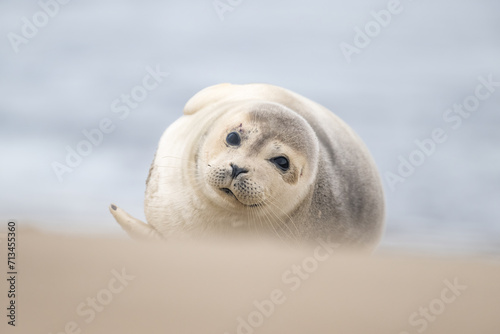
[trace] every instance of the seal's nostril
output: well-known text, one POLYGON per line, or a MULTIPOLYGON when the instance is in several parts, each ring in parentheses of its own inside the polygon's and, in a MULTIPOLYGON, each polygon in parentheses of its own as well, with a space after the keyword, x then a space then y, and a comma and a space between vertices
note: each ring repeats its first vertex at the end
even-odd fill
POLYGON ((231 173, 232 178, 236 178, 239 174, 243 173, 247 173, 248 171, 248 170, 241 168, 234 164, 231 164, 232 170, 232 175, 231 173))

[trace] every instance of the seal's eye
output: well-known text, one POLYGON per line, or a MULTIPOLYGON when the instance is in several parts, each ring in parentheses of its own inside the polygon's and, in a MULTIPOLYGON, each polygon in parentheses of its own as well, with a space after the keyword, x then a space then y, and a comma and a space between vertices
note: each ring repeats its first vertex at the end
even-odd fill
POLYGON ((289 163, 288 159, 282 156, 280 156, 278 157, 272 158, 270 161, 276 165, 279 168, 284 171, 287 171, 289 168, 289 163))
POLYGON ((227 135, 226 140, 227 143, 232 146, 239 146, 241 142, 241 138, 238 132, 232 132, 227 135))

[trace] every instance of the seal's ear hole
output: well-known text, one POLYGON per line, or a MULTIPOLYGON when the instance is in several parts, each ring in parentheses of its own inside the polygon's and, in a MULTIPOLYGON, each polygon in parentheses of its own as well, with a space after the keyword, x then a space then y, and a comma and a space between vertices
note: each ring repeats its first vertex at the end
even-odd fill
POLYGON ((231 145, 232 146, 239 146, 241 142, 241 138, 238 132, 232 132, 227 135, 226 140, 227 144, 231 145))
POLYGON ((275 157, 271 159, 270 160, 270 161, 283 171, 287 171, 289 168, 289 161, 286 157, 282 156, 278 156, 280 157, 275 157))

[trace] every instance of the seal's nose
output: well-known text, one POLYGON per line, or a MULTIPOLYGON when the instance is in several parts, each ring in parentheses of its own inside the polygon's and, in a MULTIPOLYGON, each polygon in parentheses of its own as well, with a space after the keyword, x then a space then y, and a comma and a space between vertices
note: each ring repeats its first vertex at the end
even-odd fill
POLYGON ((231 164, 232 170, 231 178, 235 178, 240 174, 249 172, 248 171, 248 170, 241 168, 234 164, 231 164))

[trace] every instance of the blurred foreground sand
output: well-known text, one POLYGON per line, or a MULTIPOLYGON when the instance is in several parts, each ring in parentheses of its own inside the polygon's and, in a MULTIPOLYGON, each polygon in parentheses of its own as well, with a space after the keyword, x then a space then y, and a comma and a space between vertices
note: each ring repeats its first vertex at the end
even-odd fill
MULTIPOLYGON (((267 242, 221 242, 148 244, 108 237, 71 237, 23 233, 18 236, 16 327, 7 326, 7 279, 2 279, 0 286, 1 318, 0 333, 274 333, 382 333, 386 334, 417 333, 500 333, 500 262, 477 259, 427 258, 398 254, 379 254, 369 257, 358 254, 334 251, 318 244, 310 247, 292 248, 267 242)), ((6 273, 6 239, 0 244, 1 270, 6 273)))

